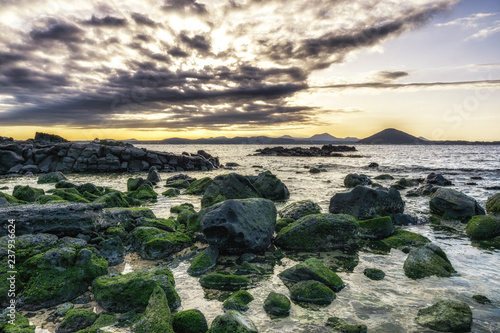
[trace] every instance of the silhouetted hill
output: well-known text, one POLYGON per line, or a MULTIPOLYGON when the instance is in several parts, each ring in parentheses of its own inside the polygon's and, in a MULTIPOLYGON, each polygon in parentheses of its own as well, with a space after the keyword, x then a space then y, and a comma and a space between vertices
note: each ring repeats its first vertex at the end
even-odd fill
POLYGON ((423 140, 404 132, 391 128, 390 129, 386 129, 382 131, 364 139, 358 141, 357 144, 424 144, 427 142, 423 140))

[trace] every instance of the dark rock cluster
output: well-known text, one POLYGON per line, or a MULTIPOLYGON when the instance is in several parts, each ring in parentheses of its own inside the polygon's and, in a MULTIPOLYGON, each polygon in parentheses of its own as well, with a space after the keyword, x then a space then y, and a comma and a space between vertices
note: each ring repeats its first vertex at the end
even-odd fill
POLYGON ((339 157, 344 156, 340 153, 345 152, 353 152, 357 149, 354 147, 342 145, 339 146, 335 145, 329 144, 327 145, 323 145, 321 148, 317 147, 304 148, 300 147, 289 148, 281 147, 266 148, 262 149, 258 149, 256 155, 279 156, 303 156, 307 157, 316 156, 321 156, 325 157, 329 156, 334 157, 339 157))

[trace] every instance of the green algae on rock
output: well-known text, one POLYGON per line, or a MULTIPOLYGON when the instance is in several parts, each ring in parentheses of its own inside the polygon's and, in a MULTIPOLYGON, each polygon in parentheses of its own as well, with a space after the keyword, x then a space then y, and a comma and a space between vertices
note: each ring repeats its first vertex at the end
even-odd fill
POLYGON ((279 218, 281 219, 277 220, 275 227, 275 232, 278 233, 285 227, 294 222, 295 222, 295 220, 291 218, 279 218))
POLYGON ((175 333, 206 333, 209 328, 205 317, 200 311, 195 309, 182 311, 177 313, 172 316, 172 326, 175 333))
POLYGON ((416 320, 419 325, 430 328, 437 331, 446 332, 468 332, 471 328, 473 319, 470 307, 464 302, 448 300, 442 300, 427 308, 421 309, 418 312, 416 320))
POLYGON ((251 284, 251 280, 246 277, 234 275, 228 275, 215 273, 213 274, 206 275, 200 278, 200 283, 204 288, 221 290, 225 290, 229 291, 243 289, 247 287, 251 284))
POLYGON ((489 214, 496 215, 500 215, 500 193, 498 193, 487 198, 486 209, 489 214))
POLYGON ((288 205, 278 212, 281 218, 286 218, 296 220, 308 215, 321 214, 321 207, 317 204, 309 200, 302 200, 304 201, 299 201, 288 205))
POLYGON ((38 197, 39 197, 45 194, 44 190, 43 189, 33 188, 27 185, 28 186, 18 186, 20 185, 16 186, 15 185, 12 196, 19 200, 32 203, 36 201, 38 197))
POLYGON ((262 198, 262 195, 255 188, 247 178, 241 175, 234 173, 224 175, 220 175, 214 178, 212 184, 209 185, 203 195, 201 202, 202 209, 208 207, 220 202, 230 199, 262 198))
POLYGON ((215 318, 212 323, 210 328, 207 333, 258 333, 257 329, 252 321, 248 318, 239 312, 235 310, 228 310, 226 313, 215 318))
POLYGON ((39 177, 37 181, 37 184, 56 183, 62 180, 67 180, 67 179, 63 173, 58 171, 55 172, 51 172, 40 176, 39 177))
POLYGON ((381 241, 388 246, 395 249, 402 249, 406 247, 421 246, 426 245, 424 244, 431 243, 429 239, 421 235, 406 230, 398 229, 393 233, 394 234, 386 238, 381 241))
POLYGON ((327 305, 331 303, 336 297, 335 293, 329 288, 324 284, 318 281, 310 280, 301 281, 293 285, 290 289, 291 299, 295 301, 311 303, 321 305, 327 305))
POLYGON ((332 331, 330 332, 347 333, 367 333, 367 326, 365 325, 354 325, 350 324, 345 320, 338 317, 329 317, 325 325, 332 331))
POLYGON ((101 203, 101 202, 105 204, 105 208, 112 208, 119 207, 126 208, 130 207, 129 203, 126 200, 122 194, 123 193, 117 192, 113 192, 104 195, 94 200, 94 203, 101 203))
POLYGON ((152 227, 137 227, 131 234, 135 249, 142 258, 147 259, 156 259, 165 258, 191 245, 192 244, 192 240, 190 236, 180 231, 169 232, 164 230, 152 227))
POLYGON ((213 268, 216 264, 217 259, 219 254, 219 250, 216 247, 210 246, 194 258, 190 266, 187 271, 191 276, 197 276, 202 274, 208 271, 213 268))
POLYGON ((403 266, 406 276, 412 279, 419 279, 435 275, 439 277, 449 277, 456 272, 455 270, 449 261, 445 253, 436 245, 432 244, 428 244, 422 247, 416 247, 412 248, 403 266))
POLYGON ((278 276, 285 281, 298 282, 306 280, 312 280, 321 282, 333 291, 337 292, 344 288, 345 284, 337 274, 327 267, 319 260, 315 258, 310 258, 304 262, 296 265, 282 272, 278 276))
POLYGON ((29 320, 25 317, 18 313, 15 314, 14 325, 8 322, 12 319, 6 316, 5 312, 4 314, 0 314, 0 332, 5 333, 35 333, 36 326, 29 324, 29 320))
POLYGON ((490 299, 483 295, 473 295, 472 297, 477 303, 482 304, 490 304, 492 303, 490 299))
POLYGON ((174 189, 170 188, 172 189, 167 189, 166 191, 162 192, 162 195, 166 197, 175 197, 180 195, 180 191, 178 189, 174 189))
POLYGON ((240 290, 235 292, 223 302, 223 309, 226 310, 236 310, 242 312, 248 310, 248 305, 252 300, 253 302, 254 298, 248 291, 244 290, 240 290))
POLYGON ((284 317, 288 316, 291 308, 291 303, 287 296, 274 292, 270 292, 265 301, 263 306, 266 313, 272 316, 280 317, 284 317))
POLYGON ((394 227, 391 216, 385 216, 387 217, 382 217, 363 221, 359 221, 359 233, 361 238, 372 239, 381 239, 389 237, 394 231, 394 227))
POLYGON ((289 191, 287 187, 277 176, 273 174, 269 171, 264 171, 266 172, 259 173, 258 176, 251 176, 247 177, 258 192, 266 199, 273 200, 286 200, 290 197, 289 191))
POLYGON ((136 189, 137 190, 128 193, 128 196, 135 199, 142 200, 153 200, 157 199, 158 195, 157 194, 154 190, 151 185, 145 183, 141 185, 136 189))
POLYGON ((471 217, 468 223, 465 230, 468 237, 472 240, 486 240, 494 238, 500 235, 500 217, 481 215, 471 217))
POLYGON ((67 312, 64 319, 56 329, 56 333, 72 333, 91 326, 97 319, 99 316, 92 311, 87 309, 72 309, 67 312))
POLYGON ((153 290, 149 299, 145 312, 140 319, 134 326, 134 333, 174 333, 171 321, 171 313, 168 300, 164 290, 160 286, 156 286, 153 290))
POLYGON ((184 194, 198 195, 202 195, 206 190, 212 183, 213 182, 212 178, 208 177, 205 177, 194 181, 190 183, 188 188, 185 190, 184 194))
POLYGON ((380 280, 384 279, 385 275, 385 274, 382 270, 374 268, 366 268, 363 272, 365 276, 372 280, 380 280))

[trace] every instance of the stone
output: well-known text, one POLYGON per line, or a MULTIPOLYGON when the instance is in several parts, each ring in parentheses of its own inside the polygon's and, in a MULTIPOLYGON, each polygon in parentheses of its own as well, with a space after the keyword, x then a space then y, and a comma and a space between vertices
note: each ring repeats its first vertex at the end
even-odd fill
POLYGON ((56 183, 63 180, 67 180, 63 173, 59 172, 50 172, 50 173, 43 175, 41 175, 38 179, 37 183, 40 184, 52 183, 56 183))
POLYGON ((430 328, 437 331, 446 332, 467 332, 471 330, 472 323, 473 321, 472 312, 469 306, 464 302, 449 300, 442 300, 427 308, 421 309, 418 312, 416 320, 419 325, 430 328))
POLYGON ((402 226, 415 225, 419 223, 419 221, 413 216, 406 214, 397 213, 391 215, 392 222, 394 226, 402 226))
POLYGON ((247 287, 251 284, 251 279, 242 276, 232 275, 228 275, 215 273, 213 274, 205 275, 200 278, 200 283, 202 287, 210 289, 225 290, 231 291, 234 290, 238 290, 247 287))
POLYGON ((381 239, 389 237, 394 231, 394 226, 392 222, 392 218, 389 216, 385 216, 387 217, 382 217, 363 221, 359 221, 359 237, 367 239, 381 239))
POLYGON ((179 180, 172 181, 168 182, 167 180, 166 186, 169 187, 181 189, 186 189, 190 186, 190 182, 186 180, 179 179, 179 180))
POLYGON ((228 200, 213 206, 206 212, 201 221, 201 227, 209 244, 218 247, 222 252, 226 253, 239 254, 247 252, 262 252, 270 245, 273 234, 276 221, 276 209, 272 201, 264 199, 242 199, 240 200, 228 200))
POLYGON ((291 305, 291 303, 287 296, 274 292, 270 292, 264 302, 263 306, 266 313, 272 316, 279 317, 285 317, 289 316, 291 305))
POLYGON ((57 189, 52 189, 48 191, 48 192, 58 196, 67 201, 77 203, 89 203, 89 201, 82 196, 75 188, 55 188, 57 189))
POLYGON ((487 198, 486 209, 489 214, 496 215, 500 215, 500 193, 498 193, 487 198))
POLYGON ((24 162, 24 158, 16 153, 12 151, 6 150, 0 150, 0 174, 6 174, 10 169, 16 165, 21 164, 24 162))
POLYGON ((190 236, 180 231, 170 232, 153 227, 137 227, 131 234, 132 239, 135 249, 140 256, 145 259, 151 260, 167 258, 169 256, 193 244, 190 236))
POLYGON ((156 286, 151 294, 149 301, 144 314, 138 322, 134 326, 134 333, 174 333, 171 321, 172 321, 170 309, 168 300, 164 290, 160 286, 156 286))
POLYGON ((345 285, 342 280, 337 274, 327 267, 319 260, 315 258, 310 258, 304 262, 296 265, 278 274, 279 278, 285 281, 298 282, 308 280, 320 281, 333 291, 337 292, 344 288, 345 285))
POLYGON ((187 271, 189 275, 196 276, 201 275, 213 268, 216 264, 217 259, 219 254, 219 248, 212 246, 210 246, 194 258, 190 266, 187 271))
POLYGON ((456 272, 455 270, 449 261, 445 253, 437 246, 433 244, 428 244, 422 247, 416 247, 412 248, 403 266, 406 276, 412 279, 419 279, 435 275, 439 277, 449 277, 456 272))
POLYGON ((103 241, 99 244, 98 248, 100 255, 108 261, 109 266, 114 266, 119 264, 123 262, 125 258, 126 252, 125 248, 122 241, 119 237, 116 236, 103 241))
POLYGON ((329 212, 333 214, 348 214, 353 216, 359 220, 364 220, 391 215, 397 213, 403 213, 405 204, 403 201, 399 192, 393 188, 389 189, 381 188, 373 189, 363 186, 356 186, 354 189, 347 193, 339 193, 334 195, 330 201, 329 212))
POLYGON ((425 178, 424 183, 427 184, 431 184, 441 186, 451 186, 452 184, 452 182, 447 179, 441 174, 437 174, 433 172, 434 173, 431 173, 425 178))
POLYGON ((127 191, 132 192, 132 191, 136 191, 141 185, 145 183, 151 185, 151 184, 149 181, 145 180, 142 178, 129 178, 127 181, 127 191))
POLYGON ((387 238, 385 238, 382 242, 388 246, 392 248, 403 250, 401 249, 408 247, 423 246, 430 242, 429 239, 421 235, 406 230, 396 229, 394 234, 387 238))
POLYGON ((130 207, 129 203, 126 200, 122 194, 123 193, 117 192, 112 192, 99 197, 94 200, 94 203, 104 203, 106 209, 107 208, 111 208, 120 207, 125 208, 130 207))
POLYGON ((231 333, 235 332, 240 333, 258 333, 257 329, 252 321, 248 318, 239 312, 235 310, 228 310, 225 314, 217 316, 213 321, 209 330, 207 333, 231 333))
POLYGON ((114 315, 105 314, 103 313, 98 317, 96 321, 92 324, 91 329, 97 328, 97 329, 110 326, 116 324, 118 320, 117 319, 114 315))
POLYGON ((135 199, 142 200, 156 200, 158 195, 150 185, 146 183, 145 183, 141 185, 140 185, 136 190, 129 193, 128 196, 135 199))
POLYGON ((209 328, 205 317, 199 310, 194 309, 182 311, 177 313, 172 316, 172 325, 174 332, 179 333, 206 333, 209 328))
POLYGON ((223 308, 225 311, 230 310, 236 310, 242 312, 248 310, 248 305, 252 300, 253 302, 254 298, 248 291, 244 290, 240 290, 235 292, 230 296, 230 297, 225 300, 223 304, 223 308))
MULTIPOLYGON (((157 184, 161 182, 161 177, 156 167, 154 166, 152 166, 149 170, 148 172, 147 181, 151 182, 153 184, 157 184)), ((159 164, 161 164, 160 162, 159 164)))
POLYGON ((382 270, 374 268, 366 268, 363 272, 365 276, 372 280, 376 280, 376 281, 384 279, 385 275, 385 274, 382 270))
POLYGON ((288 205, 278 212, 281 218, 290 218, 294 220, 297 220, 305 216, 310 215, 317 214, 321 213, 321 207, 317 204, 309 200, 302 201, 298 201, 288 205))
POLYGON ((291 218, 282 218, 278 220, 277 221, 275 227, 275 232, 278 233, 285 227, 294 222, 295 222, 295 220, 291 218))
POLYGON ((168 197, 175 197, 180 195, 180 190, 172 188, 173 189, 169 189, 163 192, 162 193, 163 196, 168 197))
POLYGON ((206 190, 212 183, 213 182, 212 178, 208 177, 205 177, 198 180, 192 181, 189 186, 185 191, 184 193, 186 194, 197 195, 202 195, 206 190))
POLYGON ((332 290, 322 283, 317 281, 311 280, 303 281, 294 284, 290 289, 291 299, 298 302, 304 302, 316 304, 321 305, 329 305, 336 298, 335 294, 332 290))
POLYGON ((287 226, 280 231, 275 240, 275 244, 285 250, 308 251, 327 251, 337 249, 351 248, 356 246, 358 227, 357 221, 350 215, 316 214, 303 217, 287 226))
POLYGON ((394 178, 394 177, 388 174, 381 174, 383 175, 379 175, 373 178, 376 180, 393 180, 394 178))
POLYGON ((500 235, 500 217, 492 216, 478 215, 471 218, 468 223, 465 230, 468 237, 472 240, 487 240, 492 239, 500 235))
POLYGON ((431 213, 448 220, 459 220, 465 223, 471 219, 474 215, 485 215, 484 209, 480 206, 476 200, 464 194, 453 189, 445 188, 439 188, 432 196, 430 202, 430 207, 431 213))
POLYGON ((357 187, 355 186, 362 185, 371 185, 372 181, 365 175, 351 174, 349 174, 345 177, 344 182, 344 186, 350 188, 357 187))
POLYGON ((490 299, 483 295, 473 295, 472 297, 477 303, 485 305, 486 304, 490 304, 492 303, 490 299))
POLYGON ((231 199, 261 198, 262 196, 254 187, 246 177, 233 173, 225 175, 221 175, 214 178, 212 183, 207 188, 202 198, 201 203, 202 208, 208 207, 220 202, 231 199))
POLYGON ((74 304, 69 302, 65 303, 64 303, 57 307, 57 308, 54 314, 58 316, 64 317, 67 313, 70 310, 74 308, 74 304))
POLYGON ((325 325, 330 329, 330 332, 347 333, 367 333, 367 326, 365 325, 354 325, 350 324, 345 320, 338 317, 329 317, 325 325))
POLYGON ((12 320, 7 310, 0 314, 0 332, 5 333, 35 333, 36 326, 29 324, 28 315, 24 316, 17 312, 16 312, 13 324, 8 322, 12 320))
POLYGON ((63 321, 57 326, 55 333, 72 333, 86 328, 91 326, 97 319, 98 315, 94 313, 90 310, 84 309, 73 309, 68 311, 63 321))
POLYGON ((29 186, 15 186, 14 188, 13 195, 16 199, 32 203, 36 201, 39 197, 45 194, 44 190, 42 189, 33 188, 29 186))
POLYGON ((261 173, 256 177, 249 178, 255 189, 265 198, 271 200, 286 200, 290 197, 289 191, 285 184, 275 175, 268 171, 266 171, 261 173))

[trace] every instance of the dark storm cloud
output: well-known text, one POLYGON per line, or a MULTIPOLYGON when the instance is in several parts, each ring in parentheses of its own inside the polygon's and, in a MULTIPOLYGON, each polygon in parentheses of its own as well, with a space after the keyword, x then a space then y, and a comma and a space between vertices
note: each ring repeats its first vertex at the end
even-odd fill
POLYGON ((200 52, 205 53, 210 51, 211 46, 209 41, 207 37, 200 35, 194 35, 193 37, 189 37, 186 33, 187 32, 182 32, 180 35, 180 41, 192 48, 197 50, 200 52))
POLYGON ((0 66, 5 65, 16 62, 24 60, 26 60, 26 58, 24 55, 12 53, 0 52, 0 66))
POLYGON ((81 36, 83 32, 81 29, 74 25, 66 23, 57 23, 50 26, 45 30, 32 30, 30 33, 31 38, 36 41, 53 40, 64 42, 75 42, 79 41, 81 36))
POLYGON ((183 57, 181 58, 187 57, 190 55, 181 49, 177 47, 176 47, 169 49, 168 54, 169 54, 174 57, 183 57))
POLYGON ((94 26, 99 26, 118 27, 127 25, 127 20, 122 18, 119 18, 111 16, 107 16, 100 18, 95 17, 97 16, 91 16, 93 17, 89 20, 83 21, 84 24, 94 26))
POLYGON ((199 14, 204 14, 208 13, 205 5, 199 3, 195 0, 167 0, 162 8, 162 9, 166 11, 185 12, 191 12, 199 14))
POLYGON ((68 85, 68 82, 66 76, 62 75, 47 74, 43 72, 38 71, 25 68, 14 67, 5 70, 0 73, 0 86, 4 92, 8 92, 12 90, 23 89, 27 89, 30 91, 57 91, 58 88, 68 85))
POLYGON ((153 27, 157 25, 157 23, 153 20, 144 15, 137 13, 132 13, 131 16, 134 21, 138 24, 153 27))

